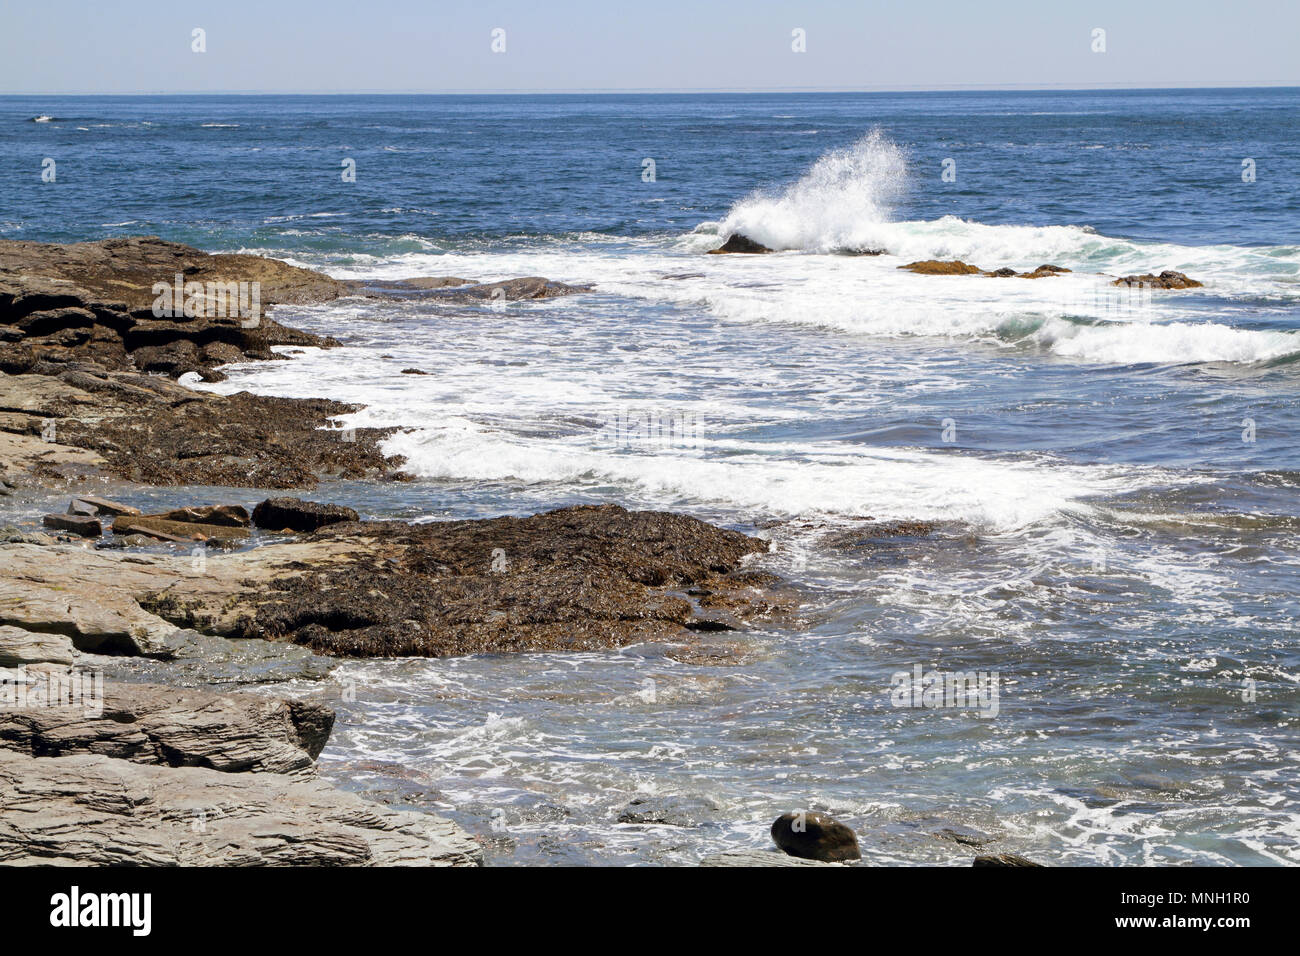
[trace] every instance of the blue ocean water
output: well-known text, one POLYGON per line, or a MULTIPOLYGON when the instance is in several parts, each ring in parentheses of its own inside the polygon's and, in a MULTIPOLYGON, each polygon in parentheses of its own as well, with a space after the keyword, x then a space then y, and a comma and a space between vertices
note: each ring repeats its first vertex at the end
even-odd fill
POLYGON ((220 387, 363 402, 352 422, 400 425, 391 447, 422 480, 406 486, 347 484, 328 491, 371 514, 423 519, 517 513, 588 500, 684 510, 773 540, 764 563, 804 592, 801 620, 674 648, 646 645, 611 654, 347 663, 336 679, 351 686, 322 770, 380 798, 450 813, 488 840, 494 862, 687 862, 726 848, 764 845, 775 814, 811 803, 850 821, 877 863, 968 862, 971 850, 933 834, 960 825, 998 837, 992 847, 1054 863, 1297 863, 1300 820, 1297 612, 1300 608, 1300 90, 465 97, 0 97, 0 237, 64 241, 152 233, 214 251, 257 251, 347 277, 539 275, 596 286, 589 295, 495 308, 354 300, 276 313, 282 321, 341 337, 344 348, 229 369, 220 387), (898 708, 895 677, 917 667, 998 675, 997 716, 970 707, 898 708), (693 828, 618 823, 619 810, 637 794, 697 798, 718 808, 693 828), (1073 271, 1046 280, 916 276, 896 266, 929 257, 1026 270, 1048 262, 1073 271), (1110 276, 1183 270, 1205 287, 1171 292, 1115 289, 1110 276), (930 538, 872 539, 863 517, 936 521, 930 538), (703 254, 737 229, 780 251, 760 258, 703 254), (45 158, 55 160, 56 182, 40 180, 45 158))

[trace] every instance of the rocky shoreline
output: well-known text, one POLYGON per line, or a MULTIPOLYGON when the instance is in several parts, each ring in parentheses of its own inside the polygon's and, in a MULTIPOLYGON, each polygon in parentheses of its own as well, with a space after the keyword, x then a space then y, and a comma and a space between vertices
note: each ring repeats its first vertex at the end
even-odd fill
POLYGON ((679 514, 628 511, 615 505, 573 507, 528 517, 420 524, 362 520, 348 507, 271 496, 249 515, 242 506, 207 501, 149 516, 100 496, 106 483, 308 490, 327 478, 402 481, 401 463, 378 449, 391 429, 338 429, 331 420, 355 407, 329 401, 205 394, 174 380, 190 374, 215 382, 221 363, 277 359, 275 345, 334 347, 336 341, 289 328, 259 314, 157 314, 156 282, 197 291, 254 282, 258 305, 325 302, 346 295, 485 301, 577 294, 585 290, 534 277, 490 283, 443 277, 364 287, 256 256, 214 256, 149 237, 68 245, 0 241, 0 493, 68 494, 69 508, 46 516, 43 531, 3 530, 0 542, 0 864, 470 865, 482 862, 481 844, 447 819, 387 807, 334 789, 316 777, 315 764, 335 721, 330 707, 265 695, 269 682, 326 677, 336 657, 474 654, 603 649, 654 639, 690 646, 709 635, 790 613, 798 599, 774 576, 747 566, 769 543, 679 514))

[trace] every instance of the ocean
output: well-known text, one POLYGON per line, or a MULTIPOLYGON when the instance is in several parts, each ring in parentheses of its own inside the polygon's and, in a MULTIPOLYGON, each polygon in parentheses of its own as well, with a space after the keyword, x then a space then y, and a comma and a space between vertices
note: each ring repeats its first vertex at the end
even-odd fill
MULTIPOLYGON (((344 662, 328 684, 290 690, 331 699, 340 714, 320 772, 375 799, 448 814, 487 841, 490 863, 689 863, 723 850, 768 846, 771 819, 791 809, 823 808, 856 829, 868 864, 967 864, 975 851, 952 833, 1049 864, 1292 864, 1300 862, 1300 645, 1300 89, 731 95, 0 97, 0 238, 58 242, 150 233, 208 250, 260 253, 358 280, 451 275, 487 281, 529 275, 595 287, 588 295, 480 305, 362 300, 276 309, 278 321, 342 339, 343 348, 291 350, 291 360, 231 366, 213 390, 341 399, 366 406, 341 424, 399 426, 386 450, 406 457, 417 482, 325 484, 311 495, 409 521, 519 514, 590 501, 682 511, 771 540, 763 566, 792 581, 804 598, 796 620, 701 637, 698 653, 652 643, 609 652, 344 662), (920 674, 979 674, 996 698, 903 707, 897 690, 920 674), (920 259, 960 259, 987 269, 1057 265, 1073 271, 1046 279, 914 275, 896 267, 920 259), (1108 277, 1173 269, 1205 283, 1179 292, 1115 288, 1108 277), (687 808, 691 827, 618 821, 636 797, 687 808), (735 231, 778 250, 772 255, 705 255, 735 231), (879 522, 932 521, 928 536, 880 536, 879 522)), ((202 488, 148 494, 254 502, 255 490, 202 488)))

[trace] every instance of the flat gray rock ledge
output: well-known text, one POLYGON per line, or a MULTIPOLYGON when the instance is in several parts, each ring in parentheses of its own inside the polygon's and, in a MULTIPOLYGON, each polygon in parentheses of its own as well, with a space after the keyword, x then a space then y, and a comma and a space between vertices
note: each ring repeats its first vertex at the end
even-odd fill
POLYGON ((469 866, 481 864, 481 847, 453 822, 433 815, 397 811, 334 788, 317 778, 269 773, 225 773, 200 767, 164 767, 93 755, 37 758, 0 748, 0 865, 118 865, 469 866))

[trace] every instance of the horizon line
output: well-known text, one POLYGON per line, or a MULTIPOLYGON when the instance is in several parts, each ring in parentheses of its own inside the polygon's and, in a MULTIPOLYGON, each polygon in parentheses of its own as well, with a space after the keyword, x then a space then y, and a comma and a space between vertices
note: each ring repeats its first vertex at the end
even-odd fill
POLYGON ((108 92, 87 90, 37 91, 0 90, 1 97, 101 96, 106 97, 157 96, 450 96, 671 95, 707 94, 760 95, 779 93, 967 93, 990 92, 1137 92, 1167 90, 1279 89, 1298 89, 1300 83, 1285 83, 1222 81, 1211 83, 1192 81, 1170 81, 1161 84, 1132 86, 1122 83, 1078 85, 1067 83, 1043 85, 1021 84, 956 84, 928 87, 904 85, 861 87, 690 87, 668 88, 560 88, 539 90, 514 88, 475 90, 448 89, 256 90, 137 90, 108 92))

